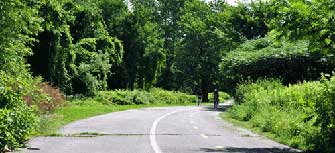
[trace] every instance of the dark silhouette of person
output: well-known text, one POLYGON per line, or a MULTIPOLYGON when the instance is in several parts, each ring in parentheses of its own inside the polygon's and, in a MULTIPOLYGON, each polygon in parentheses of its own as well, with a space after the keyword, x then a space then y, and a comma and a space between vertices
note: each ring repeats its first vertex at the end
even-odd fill
POLYGON ((198 92, 198 105, 199 107, 202 103, 202 93, 201 88, 198 92))
POLYGON ((217 89, 215 87, 214 92, 213 99, 214 105, 214 109, 217 109, 218 108, 219 100, 219 93, 217 89))

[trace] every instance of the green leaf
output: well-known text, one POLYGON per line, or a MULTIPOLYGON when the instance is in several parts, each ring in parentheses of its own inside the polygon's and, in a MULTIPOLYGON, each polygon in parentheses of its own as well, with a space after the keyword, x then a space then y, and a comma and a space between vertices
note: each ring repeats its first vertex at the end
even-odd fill
POLYGON ((333 42, 332 41, 330 38, 329 38, 327 38, 323 41, 328 45, 333 42))

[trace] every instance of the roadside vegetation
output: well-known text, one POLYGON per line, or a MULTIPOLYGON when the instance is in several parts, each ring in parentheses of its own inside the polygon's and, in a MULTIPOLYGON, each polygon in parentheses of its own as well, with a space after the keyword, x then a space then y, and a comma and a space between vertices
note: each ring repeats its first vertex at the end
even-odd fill
POLYGON ((227 111, 225 118, 228 117, 240 121, 238 123, 243 125, 243 122, 248 122, 247 126, 255 129, 266 134, 282 143, 284 143, 294 147, 306 150, 315 150, 327 152, 335 151, 332 145, 334 116, 331 112, 334 107, 330 100, 334 98, 331 93, 333 89, 332 85, 335 79, 334 77, 328 78, 324 76, 321 81, 306 82, 300 83, 294 85, 284 86, 280 80, 266 79, 268 80, 259 80, 255 82, 247 82, 238 86, 236 92, 236 101, 237 105, 227 111))
POLYGON ((0 152, 8 151, 24 145, 25 141, 32 135, 52 135, 58 127, 75 120, 114 111, 151 106, 176 105, 186 105, 195 102, 199 94, 205 102, 213 99, 212 93, 216 87, 220 90, 221 101, 230 97, 227 93, 235 97, 237 103, 227 114, 231 119, 241 121, 264 132, 271 133, 272 137, 282 142, 298 148, 326 152, 334 152, 335 138, 334 68, 335 28, 335 3, 330 0, 321 1, 317 0, 302 1, 290 0, 281 1, 271 0, 257 0, 250 2, 242 2, 232 5, 223 0, 207 1, 195 0, 60 0, 0 0, 0 148, 0 152))
POLYGON ((68 100, 64 102, 62 106, 55 109, 51 112, 40 115, 37 130, 34 135, 39 136, 59 136, 58 130, 63 126, 69 123, 77 120, 113 112, 126 110, 143 108, 152 107, 175 106, 186 106, 195 105, 196 100, 196 96, 192 95, 188 95, 183 93, 167 91, 161 89, 155 88, 150 91, 138 91, 140 90, 132 91, 121 90, 109 91, 104 91, 100 92, 94 97, 68 97, 68 100))

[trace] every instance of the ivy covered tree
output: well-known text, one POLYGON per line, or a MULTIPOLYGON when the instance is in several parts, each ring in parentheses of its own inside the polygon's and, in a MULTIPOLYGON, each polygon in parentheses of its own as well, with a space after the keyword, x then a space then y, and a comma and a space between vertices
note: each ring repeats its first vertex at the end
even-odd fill
POLYGON ((97 3, 94 1, 82 1, 80 4, 73 1, 62 1, 50 0, 43 4, 39 10, 41 16, 44 20, 43 24, 43 32, 40 32, 38 36, 39 42, 35 44, 33 49, 34 55, 29 60, 32 66, 32 69, 35 75, 42 75, 44 79, 61 88, 66 94, 80 94, 93 95, 97 89, 102 90, 107 89, 107 77, 111 72, 111 65, 115 66, 121 62, 123 52, 121 42, 115 38, 109 36, 106 26, 97 3))

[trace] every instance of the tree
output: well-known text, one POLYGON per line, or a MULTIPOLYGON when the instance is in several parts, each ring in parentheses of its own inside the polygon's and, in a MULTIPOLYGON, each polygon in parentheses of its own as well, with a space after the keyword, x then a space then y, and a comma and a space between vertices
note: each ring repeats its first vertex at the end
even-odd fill
POLYGON ((45 20, 42 24, 43 30, 38 36, 39 42, 35 43, 33 48, 34 56, 28 59, 32 66, 33 71, 35 75, 42 75, 45 80, 61 88, 67 94, 77 94, 94 95, 96 90, 107 90, 107 83, 108 77, 112 72, 112 66, 118 65, 121 61, 123 53, 121 42, 117 39, 109 35, 105 23, 98 5, 95 1, 90 0, 74 3, 74 1, 64 0, 59 1, 53 0, 49 0, 44 3, 39 10, 40 16, 45 20), (46 66, 41 67, 42 64, 46 66))
POLYGON ((334 12, 335 6, 333 1, 325 1, 319 0, 303 1, 289 0, 287 1, 273 1, 272 10, 278 10, 273 15, 275 18, 272 20, 271 25, 277 31, 282 32, 280 36, 293 40, 306 39, 311 41, 310 48, 317 51, 317 50, 322 49, 323 54, 333 54, 335 45, 334 38, 335 40, 335 35, 333 34, 335 21, 335 16, 334 12))
POLYGON ((171 1, 163 0, 159 0, 159 5, 158 7, 159 11, 158 18, 159 26, 161 27, 162 31, 162 36, 161 36, 164 41, 164 49, 167 51, 165 67, 162 73, 162 75, 159 79, 158 86, 162 87, 166 89, 171 89, 175 88, 175 85, 173 85, 173 72, 172 67, 175 61, 175 54, 177 46, 177 44, 181 37, 180 32, 180 26, 178 25, 178 21, 179 21, 183 11, 184 5, 187 0, 177 0, 171 1))
POLYGON ((249 3, 240 3, 239 2, 237 6, 227 6, 226 17, 229 23, 231 23, 234 29, 234 31, 238 32, 239 34, 247 39, 255 39, 263 37, 267 35, 267 34, 270 30, 268 25, 270 21, 272 13, 275 11, 271 9, 271 3, 267 1, 263 1, 259 0, 261 1, 253 1, 249 3))
POLYGON ((229 29, 229 26, 225 26, 224 20, 221 19, 222 12, 217 11, 208 4, 202 1, 197 0, 194 0, 186 2, 183 14, 179 23, 182 28, 183 37, 180 42, 180 47, 176 55, 176 71, 177 78, 176 82, 181 85, 181 88, 186 88, 186 90, 191 90, 192 92, 196 92, 201 89, 203 94, 203 99, 208 102, 208 93, 212 86, 216 83, 218 70, 218 66, 222 56, 222 51, 229 40, 224 31, 224 29, 229 29))
MULTIPOLYGON (((157 3, 153 0, 148 0, 144 1, 132 0, 132 24, 131 28, 135 28, 132 35, 134 37, 132 41, 131 48, 126 56, 126 63, 130 68, 128 71, 128 76, 132 78, 130 78, 130 83, 136 83, 139 88, 148 89, 152 87, 155 83, 160 75, 161 71, 164 66, 165 57, 165 53, 163 49, 163 42, 161 38, 161 30, 156 21, 157 13, 156 7, 157 3)), ((134 84, 129 86, 134 87, 134 84)))
POLYGON ((160 75, 162 70, 165 65, 165 53, 163 47, 163 39, 160 38, 160 33, 158 28, 159 28, 157 24, 151 22, 147 22, 144 26, 139 27, 138 31, 139 33, 139 40, 142 40, 142 44, 144 47, 144 52, 143 56, 140 71, 140 75, 143 77, 143 87, 140 80, 139 85, 140 88, 149 89, 156 83, 157 79, 160 75))

